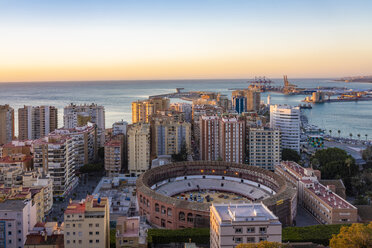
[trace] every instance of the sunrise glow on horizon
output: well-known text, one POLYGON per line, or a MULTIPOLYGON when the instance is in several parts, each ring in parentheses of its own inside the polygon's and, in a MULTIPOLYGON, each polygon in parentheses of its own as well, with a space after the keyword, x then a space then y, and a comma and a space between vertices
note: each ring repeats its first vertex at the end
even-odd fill
POLYGON ((0 82, 37 81, 166 79, 205 78, 244 78, 264 75, 270 77, 279 77, 285 73, 294 77, 338 77, 352 75, 372 75, 372 17, 370 13, 372 9, 372 3, 365 1, 228 1, 113 1, 59 1, 35 0, 10 1, 0 0, 0 82))

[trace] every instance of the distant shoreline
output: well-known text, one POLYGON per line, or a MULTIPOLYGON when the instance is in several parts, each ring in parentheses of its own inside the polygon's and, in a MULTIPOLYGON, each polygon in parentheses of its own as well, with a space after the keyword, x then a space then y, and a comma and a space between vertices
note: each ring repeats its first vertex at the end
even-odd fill
POLYGON ((346 77, 338 79, 333 80, 339 82, 351 83, 355 82, 356 83, 372 83, 372 76, 357 76, 355 77, 346 77))

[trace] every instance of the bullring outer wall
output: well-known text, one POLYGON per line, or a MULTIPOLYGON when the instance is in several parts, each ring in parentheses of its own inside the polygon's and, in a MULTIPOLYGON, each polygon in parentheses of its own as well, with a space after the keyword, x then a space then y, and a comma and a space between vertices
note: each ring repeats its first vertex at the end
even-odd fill
POLYGON ((266 186, 274 190, 276 194, 262 201, 279 219, 284 226, 292 225, 293 218, 297 209, 297 190, 281 176, 264 169, 243 164, 215 161, 194 161, 190 162, 181 162, 166 165, 152 169, 142 174, 137 181, 137 195, 140 215, 145 216, 150 223, 158 227, 170 229, 205 227, 209 227, 209 208, 212 203, 203 203, 186 201, 163 195, 150 188, 157 183, 171 178, 188 176, 193 175, 212 175, 233 177, 250 180, 266 186))

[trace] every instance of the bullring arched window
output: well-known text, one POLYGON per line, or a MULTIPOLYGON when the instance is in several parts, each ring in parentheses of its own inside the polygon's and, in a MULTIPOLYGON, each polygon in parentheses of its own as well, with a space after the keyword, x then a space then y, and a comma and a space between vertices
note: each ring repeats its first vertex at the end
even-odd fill
POLYGON ((192 213, 188 213, 187 216, 187 221, 189 222, 193 222, 193 217, 192 213))
POLYGON ((157 202, 155 205, 155 212, 159 212, 159 204, 157 202))
POLYGON ((166 208, 163 206, 161 206, 161 214, 166 214, 166 208))
POLYGON ((179 215, 179 220, 181 221, 185 221, 185 213, 184 212, 180 212, 179 215))
POLYGON ((167 209, 167 214, 168 216, 172 216, 172 209, 170 208, 167 209))

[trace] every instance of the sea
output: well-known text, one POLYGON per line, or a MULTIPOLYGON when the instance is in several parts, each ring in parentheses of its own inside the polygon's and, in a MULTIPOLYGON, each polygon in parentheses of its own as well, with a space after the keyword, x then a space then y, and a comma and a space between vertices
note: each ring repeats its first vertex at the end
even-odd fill
MULTIPOLYGON (((184 88, 184 91, 216 91, 231 97, 231 88, 245 88, 249 85, 247 79, 211 79, 209 80, 157 80, 135 81, 100 81, 78 82, 38 82, 16 83, 0 83, 0 105, 8 104, 16 110, 24 105, 50 105, 58 107, 58 126, 63 127, 63 107, 71 103, 79 104, 88 103, 95 103, 105 106, 106 128, 110 127, 114 122, 124 120, 131 124, 131 101, 145 99, 151 95, 175 92, 175 88, 184 88)), ((372 101, 362 101, 360 102, 337 102, 317 104, 311 109, 302 110, 307 117, 310 123, 337 135, 340 129, 342 137, 348 137, 351 132, 355 138, 359 133, 364 140, 366 135, 372 140, 372 101)), ((372 90, 372 83, 354 83, 337 82, 330 79, 310 78, 288 80, 302 88, 312 88, 320 86, 327 87, 345 87, 356 90, 372 90)), ((278 93, 267 92, 261 94, 261 100, 266 101, 269 93, 271 97, 271 104, 285 104, 297 106, 307 96, 303 95, 285 95, 278 93)), ((283 79, 272 79, 275 85, 283 85, 283 79)), ((17 114, 15 114, 16 134, 18 127, 17 114)), ((172 103, 184 100, 178 99, 171 99, 172 103)))

